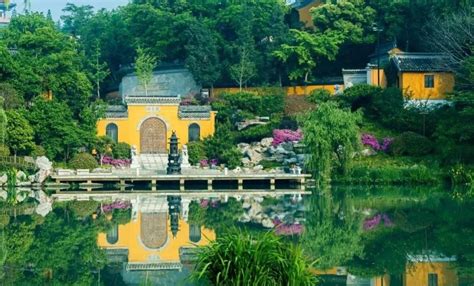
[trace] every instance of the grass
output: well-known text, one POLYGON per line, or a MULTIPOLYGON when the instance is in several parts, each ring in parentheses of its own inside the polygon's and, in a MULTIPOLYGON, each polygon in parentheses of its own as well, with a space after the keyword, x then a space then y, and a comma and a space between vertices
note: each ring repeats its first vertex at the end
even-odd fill
POLYGON ((210 244, 200 249, 196 268, 192 278, 201 281, 206 281, 214 285, 247 285, 264 286, 269 285, 273 286, 280 285, 315 285, 316 279, 309 271, 310 266, 307 262, 300 247, 286 243, 272 233, 267 233, 260 235, 234 230, 218 238, 210 244))

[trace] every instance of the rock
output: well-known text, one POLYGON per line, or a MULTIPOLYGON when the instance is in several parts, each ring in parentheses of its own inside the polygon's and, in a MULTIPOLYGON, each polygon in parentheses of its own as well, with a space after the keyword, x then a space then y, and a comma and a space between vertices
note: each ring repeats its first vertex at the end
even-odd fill
POLYGON ((32 175, 28 176, 28 181, 31 183, 35 182, 35 175, 32 175))
POLYGON ((270 218, 264 218, 261 223, 262 223, 262 226, 266 228, 273 228, 274 226, 274 224, 270 218))
POLYGON ((306 155, 304 154, 297 154, 296 157, 298 162, 301 163, 305 163, 306 159, 306 155))
POLYGON ((293 143, 291 142, 283 142, 285 143, 281 143, 279 146, 279 147, 281 146, 284 150, 289 151, 293 151, 293 143))
POLYGON ((249 148, 250 148, 250 144, 246 143, 240 143, 238 144, 237 145, 238 148, 244 155, 249 148))
POLYGON ((18 181, 23 182, 23 181, 27 181, 28 179, 27 175, 22 171, 21 170, 17 172, 16 177, 18 181))
POLYGON ((253 169, 253 170, 259 172, 257 171, 262 171, 263 170, 263 166, 261 165, 256 165, 253 169))
POLYGON ((6 184, 8 181, 8 176, 6 174, 2 174, 4 175, 0 176, 0 186, 6 184))
POLYGON ((41 156, 37 158, 35 162, 37 168, 41 170, 52 170, 52 163, 48 158, 44 156, 41 156))
POLYGON ((5 191, 0 191, 0 198, 4 200, 6 200, 8 195, 9 194, 5 191))
POLYGON ((245 213, 239 218, 239 222, 246 223, 251 221, 251 219, 249 215, 245 213))
POLYGON ((251 207, 251 206, 250 202, 248 202, 244 201, 242 205, 242 208, 247 209, 251 207))
POLYGON ((272 146, 273 138, 271 137, 266 137, 268 138, 264 138, 260 141, 260 145, 263 147, 266 147, 267 148, 271 146, 272 146))
POLYGON ((299 161, 298 160, 296 157, 291 157, 293 158, 285 159, 284 162, 286 164, 290 164, 288 165, 295 164, 299 161))
POLYGON ((250 165, 251 161, 249 158, 245 157, 241 159, 242 164, 245 166, 250 165))
POLYGON ((370 148, 367 148, 363 150, 360 153, 361 155, 366 157, 368 156, 372 156, 377 154, 377 152, 370 148))
POLYGON ((262 156, 261 152, 256 152, 255 150, 249 149, 248 149, 245 154, 248 157, 252 163, 256 163, 260 162, 263 158, 263 154, 262 156))
POLYGON ((35 175, 35 179, 33 180, 37 183, 41 184, 50 176, 51 172, 51 170, 41 169, 35 175))
POLYGON ((252 218, 256 217, 256 216, 262 212, 262 207, 259 203, 255 202, 252 202, 250 208, 248 212, 248 215, 252 218))
POLYGON ((274 153, 275 154, 285 155, 288 154, 288 151, 285 149, 280 145, 279 146, 275 148, 274 153))
POLYGON ((242 171, 243 170, 239 167, 237 167, 232 171, 235 173, 241 173, 242 171))

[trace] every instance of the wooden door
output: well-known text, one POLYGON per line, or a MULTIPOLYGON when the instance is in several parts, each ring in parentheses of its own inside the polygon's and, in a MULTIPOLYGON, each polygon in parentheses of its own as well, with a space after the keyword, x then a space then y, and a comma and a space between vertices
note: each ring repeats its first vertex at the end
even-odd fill
POLYGON ((161 120, 157 118, 149 118, 143 122, 140 128, 140 153, 145 154, 150 154, 167 153, 166 143, 166 127, 165 123, 161 120))

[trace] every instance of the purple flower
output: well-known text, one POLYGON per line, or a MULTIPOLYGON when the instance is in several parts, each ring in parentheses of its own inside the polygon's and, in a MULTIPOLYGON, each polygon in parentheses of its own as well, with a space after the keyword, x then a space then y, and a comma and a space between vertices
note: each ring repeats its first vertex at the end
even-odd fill
POLYGON ((385 227, 392 227, 395 225, 394 224, 388 215, 389 214, 384 213, 382 214, 378 214, 371 218, 366 219, 363 224, 363 229, 366 231, 374 229, 378 226, 379 226, 382 221, 383 221, 385 227))
POLYGON ((393 141, 393 138, 388 137, 384 138, 382 144, 380 144, 378 140, 374 135, 370 134, 362 134, 361 136, 361 140, 362 144, 366 146, 370 146, 373 150, 378 151, 382 151, 387 152, 389 148, 393 141))
POLYGON ((302 139, 303 135, 301 130, 299 129, 295 131, 288 129, 277 129, 273 130, 273 140, 272 145, 275 146, 285 142, 290 142, 299 141, 302 139))
POLYGON ((200 160, 200 165, 201 167, 205 167, 209 166, 209 163, 207 159, 204 159, 200 160))
POLYGON ((218 163, 218 159, 212 159, 209 161, 210 165, 214 165, 215 167, 218 163))
POLYGON ((115 209, 128 209, 132 206, 131 205, 129 202, 125 201, 116 201, 112 203, 105 205, 102 206, 102 209, 105 213, 113 211, 115 209))

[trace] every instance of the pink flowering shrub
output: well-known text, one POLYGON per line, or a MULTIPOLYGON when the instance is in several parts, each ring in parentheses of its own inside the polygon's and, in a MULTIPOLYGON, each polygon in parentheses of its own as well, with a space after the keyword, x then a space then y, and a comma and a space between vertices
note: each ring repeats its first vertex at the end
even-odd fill
POLYGON ((288 129, 277 129, 273 130, 273 137, 272 146, 276 146, 282 143, 287 142, 299 141, 302 139, 303 135, 301 130, 299 129, 295 131, 288 129))
POLYGON ((103 212, 107 213, 117 209, 123 210, 131 208, 131 206, 130 202, 124 201, 116 201, 110 204, 107 204, 103 206, 102 207, 103 212))
POLYGON ((274 230, 276 235, 300 235, 303 231, 304 230, 303 225, 299 224, 287 224, 281 223, 283 222, 278 219, 274 219, 273 222, 275 226, 275 230, 274 230))
POLYGON ((113 159, 112 157, 108 156, 104 156, 102 159, 102 164, 110 165, 114 167, 128 167, 131 163, 131 159, 113 159))
POLYGON ((371 218, 366 219, 363 224, 363 229, 366 231, 371 230, 377 227, 383 220, 384 225, 387 227, 391 227, 394 225, 392 221, 387 214, 383 213, 385 214, 378 214, 371 218))
POLYGON ((382 151, 387 152, 389 148, 393 141, 393 138, 391 138, 387 137, 382 140, 382 144, 381 145, 379 141, 374 135, 370 134, 362 134, 361 139, 362 144, 366 146, 370 146, 373 150, 378 151, 382 151))
POLYGON ((209 165, 209 161, 207 159, 203 159, 198 162, 200 162, 200 166, 203 167, 208 167, 209 165))

